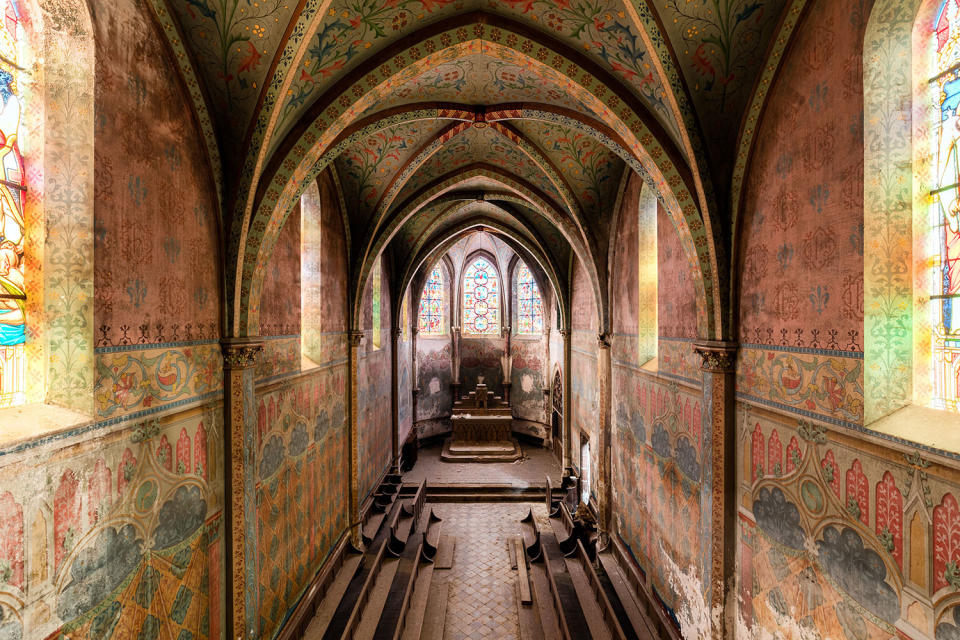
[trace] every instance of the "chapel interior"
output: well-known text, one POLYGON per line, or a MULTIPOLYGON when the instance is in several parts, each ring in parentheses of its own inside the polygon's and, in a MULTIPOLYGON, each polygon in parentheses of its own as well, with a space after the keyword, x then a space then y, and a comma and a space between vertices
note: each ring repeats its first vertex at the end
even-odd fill
POLYGON ((953 327, 952 303, 960 293, 960 0, 0 0, 0 640, 643 639, 960 640, 960 321, 953 327))

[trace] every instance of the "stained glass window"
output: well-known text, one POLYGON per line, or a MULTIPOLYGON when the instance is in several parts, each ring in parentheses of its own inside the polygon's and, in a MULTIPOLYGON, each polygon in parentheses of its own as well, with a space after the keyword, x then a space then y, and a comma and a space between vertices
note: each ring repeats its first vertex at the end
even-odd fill
POLYGON ((476 257, 469 266, 464 276, 463 293, 463 333, 486 335, 499 334, 500 330, 499 311, 499 279, 492 265, 484 257, 476 257))
POLYGON ((379 349, 381 346, 381 260, 378 258, 371 275, 372 281, 372 337, 373 349, 379 349))
POLYGON ((517 268, 517 311, 518 333, 529 335, 541 334, 543 330, 543 306, 541 296, 536 281, 528 267, 522 261, 517 268))
POLYGON ((23 210, 24 172, 19 140, 21 114, 20 75, 20 48, 25 42, 18 3, 14 0, 3 0, 4 15, 0 22, 0 146, 2 172, 0 179, 0 408, 23 403, 26 366, 25 345, 25 310, 24 261, 25 227, 23 210))
POLYGON ((425 285, 420 301, 418 313, 418 332, 424 335, 443 335, 444 327, 443 317, 445 290, 442 271, 437 265, 432 271, 425 285))

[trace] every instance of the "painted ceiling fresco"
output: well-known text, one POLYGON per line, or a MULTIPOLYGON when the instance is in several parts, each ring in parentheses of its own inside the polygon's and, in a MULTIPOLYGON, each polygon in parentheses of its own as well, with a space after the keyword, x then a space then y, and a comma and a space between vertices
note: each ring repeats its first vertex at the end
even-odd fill
POLYGON ((447 120, 434 119, 401 123, 374 133, 350 147, 336 159, 335 163, 340 179, 346 201, 351 203, 351 210, 363 218, 368 219, 394 177, 416 154, 423 145, 451 123, 447 120))
POLYGON ((501 169, 528 182, 556 203, 563 202, 557 189, 544 172, 530 157, 515 144, 489 126, 471 128, 447 142, 428 159, 409 180, 396 200, 402 203, 434 180, 460 168, 479 163, 485 163, 501 169))
POLYGON ((624 162, 608 148, 584 131, 558 124, 534 120, 518 120, 511 123, 529 138, 535 140, 555 166, 559 168, 565 178, 570 185, 582 208, 587 214, 600 215, 612 211, 620 178, 625 167, 624 162))

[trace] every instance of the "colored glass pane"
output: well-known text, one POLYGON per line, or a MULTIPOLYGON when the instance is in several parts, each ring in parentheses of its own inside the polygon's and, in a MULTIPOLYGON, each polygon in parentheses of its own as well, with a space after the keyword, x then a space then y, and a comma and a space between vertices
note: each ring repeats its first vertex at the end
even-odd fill
POLYGON ((463 293, 463 328, 465 333, 484 335, 500 334, 499 310, 499 280, 493 267, 486 259, 479 257, 472 262, 464 274, 463 293))
POLYGON ((14 0, 2 0, 4 15, 0 23, 0 131, 0 162, 2 166, 0 185, 0 407, 12 406, 24 402, 25 364, 25 310, 24 261, 25 229, 23 209, 24 171, 19 139, 21 114, 20 73, 20 48, 25 40, 18 3, 14 0))
POLYGON ((425 335, 442 335, 444 331, 443 318, 444 296, 444 284, 442 272, 439 267, 434 267, 425 285, 420 301, 418 313, 418 331, 425 335))
POLYGON ((536 281, 531 272, 524 263, 520 263, 517 273, 518 334, 541 334, 543 330, 543 310, 542 299, 536 281))

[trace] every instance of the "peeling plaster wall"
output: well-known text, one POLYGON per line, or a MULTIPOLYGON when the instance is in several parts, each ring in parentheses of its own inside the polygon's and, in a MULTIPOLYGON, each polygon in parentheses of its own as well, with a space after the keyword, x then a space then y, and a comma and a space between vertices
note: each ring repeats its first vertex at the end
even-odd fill
POLYGON ((710 536, 709 525, 701 520, 702 451, 702 394, 699 371, 689 372, 691 345, 696 330, 695 293, 676 229, 659 205, 654 228, 639 228, 640 180, 630 180, 624 193, 616 234, 613 272, 612 403, 612 469, 615 530, 631 553, 655 595, 672 611, 687 605, 690 593, 698 594, 697 601, 702 601, 705 549, 710 536), (637 278, 641 257, 641 234, 657 235, 657 316, 640 307, 643 285, 637 278), (653 332, 659 336, 658 361, 648 364, 641 337, 653 332), (691 589, 682 590, 676 574, 677 567, 688 576, 691 589), (659 316, 659 326, 645 327, 659 316), (678 319, 675 314, 690 314, 678 319))
POLYGON ((425 438, 451 431, 450 417, 453 403, 451 387, 451 342, 449 338, 427 338, 420 336, 417 340, 417 352, 418 390, 416 425, 418 438, 425 438))
MULTIPOLYGON (((960 636, 960 610, 953 569, 960 557, 955 535, 960 468, 956 459, 939 457, 909 444, 880 439, 861 433, 863 421, 863 147, 882 148, 889 133, 870 126, 865 142, 862 117, 863 45, 860 39, 872 3, 834 3, 814 1, 788 53, 762 123, 747 192, 741 303, 742 349, 738 363, 737 464, 739 618, 755 637, 803 628, 811 635, 858 638, 897 637, 949 639, 960 636)), ((888 49, 868 42, 869 60, 883 70, 888 49)), ((883 11, 909 12, 914 3, 883 2, 883 11)), ((880 251, 869 260, 883 260, 880 251)), ((892 266, 871 264, 873 270, 892 266)))
MULTIPOLYGON (((219 637, 223 627, 222 460, 222 367, 219 344, 220 262, 215 193, 189 100, 174 79, 177 73, 145 4, 119 0, 92 8, 96 59, 94 97, 95 155, 89 158, 94 174, 94 280, 93 313, 95 336, 94 422, 57 432, 48 438, 0 448, 0 637, 38 639, 62 633, 73 638, 135 637, 164 630, 174 637, 183 632, 196 639, 219 637)), ((72 300, 63 296, 47 313, 69 314, 72 300)), ((59 197, 79 197, 63 186, 59 197)), ((50 138, 70 132, 48 131, 50 138)))

